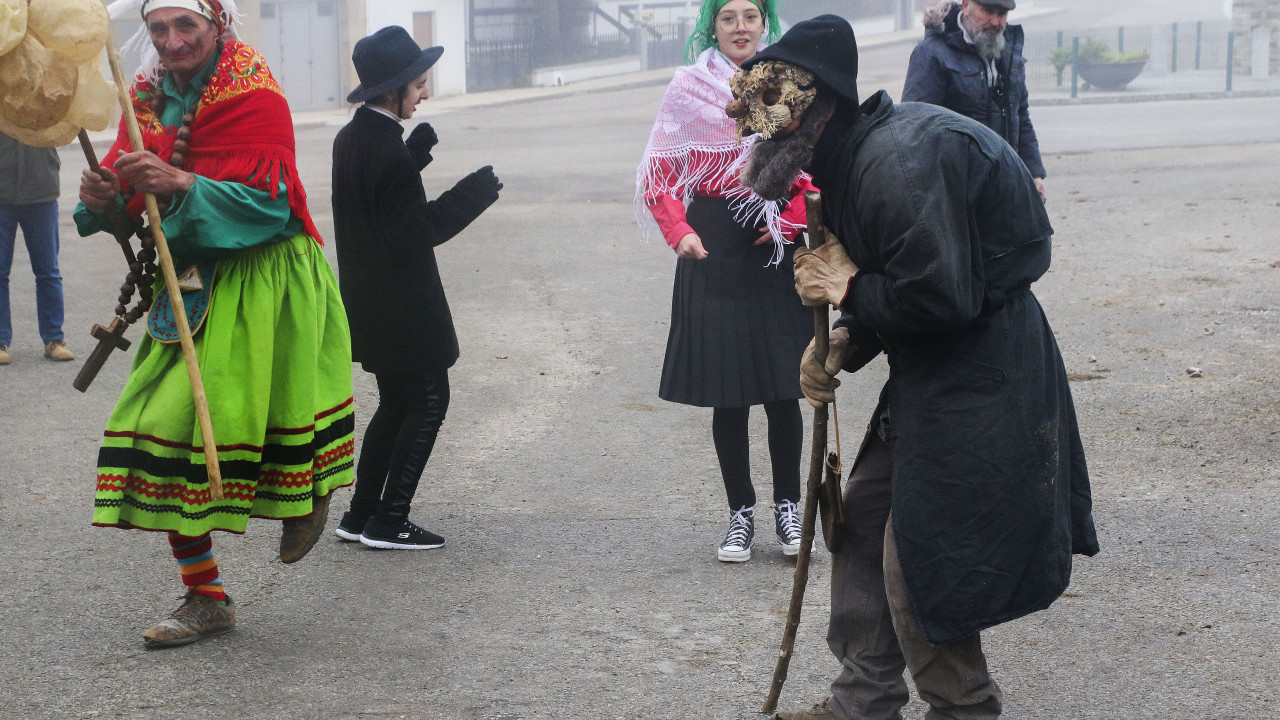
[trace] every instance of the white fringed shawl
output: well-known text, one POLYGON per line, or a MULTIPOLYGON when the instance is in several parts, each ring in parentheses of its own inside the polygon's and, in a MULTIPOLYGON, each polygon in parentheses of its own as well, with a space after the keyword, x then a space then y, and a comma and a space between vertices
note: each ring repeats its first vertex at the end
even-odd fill
POLYGON ((657 226, 645 200, 666 193, 687 204, 698 186, 708 185, 732 200, 731 206, 739 223, 758 227, 763 220, 774 240, 773 265, 781 261, 787 232, 798 227, 779 216, 786 203, 766 201, 742 185, 738 177, 758 136, 751 136, 738 141, 735 121, 726 116, 724 107, 733 98, 727 82, 739 69, 716 48, 709 48, 700 55, 694 64, 677 70, 664 96, 636 177, 635 216, 645 238, 651 238, 657 226))

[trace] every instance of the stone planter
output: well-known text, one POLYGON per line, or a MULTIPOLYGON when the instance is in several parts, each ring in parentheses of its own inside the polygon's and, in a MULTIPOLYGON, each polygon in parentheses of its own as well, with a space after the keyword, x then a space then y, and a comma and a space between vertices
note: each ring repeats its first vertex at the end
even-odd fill
POLYGON ((1125 62, 1080 62, 1077 66, 1077 73, 1092 87, 1103 90, 1122 90, 1140 74, 1146 63, 1147 59, 1141 59, 1125 62))

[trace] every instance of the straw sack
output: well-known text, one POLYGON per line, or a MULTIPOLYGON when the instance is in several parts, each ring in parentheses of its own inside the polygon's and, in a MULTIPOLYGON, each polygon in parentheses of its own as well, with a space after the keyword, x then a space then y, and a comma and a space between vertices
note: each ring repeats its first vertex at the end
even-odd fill
POLYGON ((26 29, 28 13, 27 0, 0 0, 0 55, 4 55, 14 49, 21 41, 26 33, 26 29))
POLYGON ((107 40, 109 29, 109 18, 105 7, 97 0, 31 0, 27 23, 28 33, 34 33, 49 50, 65 57, 77 65, 99 58, 107 40))
POLYGON ((66 58, 51 52, 33 35, 29 33, 15 49, 0 57, 0 118, 21 128, 32 130, 48 129, 64 119, 71 105, 77 84, 78 72, 75 64, 66 58))
POLYGON ((107 128, 112 118, 119 113, 116 85, 105 78, 100 68, 100 61, 96 59, 78 66, 78 82, 73 101, 67 112, 66 120, 89 131, 100 131, 107 128))

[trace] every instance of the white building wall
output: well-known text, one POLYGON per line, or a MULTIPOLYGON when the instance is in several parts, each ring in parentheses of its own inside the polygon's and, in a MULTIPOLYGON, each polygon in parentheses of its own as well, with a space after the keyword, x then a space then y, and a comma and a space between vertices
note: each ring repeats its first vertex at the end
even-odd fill
POLYGON ((434 44, 443 46, 445 50, 439 61, 432 67, 435 72, 434 94, 439 97, 466 93, 466 43, 467 37, 466 0, 366 0, 367 35, 387 26, 398 25, 413 33, 413 16, 415 12, 434 12, 434 44))

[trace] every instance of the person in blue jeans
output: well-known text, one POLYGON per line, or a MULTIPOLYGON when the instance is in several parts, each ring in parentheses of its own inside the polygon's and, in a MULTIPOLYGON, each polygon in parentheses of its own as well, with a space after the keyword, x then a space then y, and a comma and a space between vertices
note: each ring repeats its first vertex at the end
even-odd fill
POLYGON ((0 366, 11 363, 12 324, 9 297, 9 278, 17 236, 17 229, 21 228, 35 278, 38 325, 46 358, 65 362, 75 358, 65 344, 62 327, 64 310, 61 277, 58 266, 59 243, 57 198, 59 194, 60 161, 55 149, 27 146, 0 132, 0 366))

